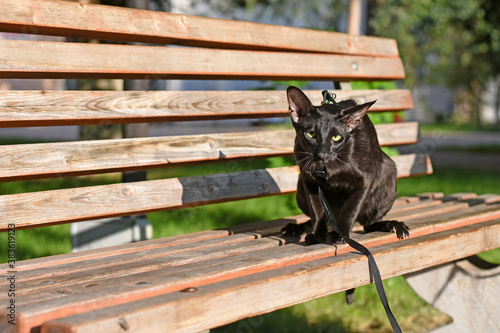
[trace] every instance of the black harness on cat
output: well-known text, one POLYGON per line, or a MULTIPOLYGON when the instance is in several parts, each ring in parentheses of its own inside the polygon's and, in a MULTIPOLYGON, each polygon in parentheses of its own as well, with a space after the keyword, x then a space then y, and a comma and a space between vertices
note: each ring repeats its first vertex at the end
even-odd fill
MULTIPOLYGON (((378 294, 394 332, 398 333, 402 332, 400 327, 391 310, 384 289, 380 272, 373 256, 369 250, 361 244, 355 241, 340 231, 333 214, 328 204, 325 196, 320 186, 318 184, 318 189, 320 200, 324 209, 324 214, 329 224, 345 241, 348 245, 366 255, 368 259, 371 279, 374 280, 378 294)), ((316 171, 316 177, 325 179, 326 175, 326 170, 318 168, 316 171)))

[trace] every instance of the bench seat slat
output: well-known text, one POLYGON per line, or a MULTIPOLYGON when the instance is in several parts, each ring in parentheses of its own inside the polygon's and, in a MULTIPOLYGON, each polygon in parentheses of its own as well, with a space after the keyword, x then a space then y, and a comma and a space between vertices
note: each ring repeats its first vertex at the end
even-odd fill
MULTIPOLYGON (((463 209, 459 212, 441 213, 424 220, 420 218, 413 218, 406 221, 412 229, 412 237, 417 237, 433 232, 441 231, 493 219, 500 217, 498 210, 498 205, 494 206, 489 206, 485 204, 463 209)), ((163 266, 170 267, 164 274, 179 275, 173 271, 178 270, 184 271, 188 267, 197 267, 199 264, 193 264, 192 261, 187 260, 183 264, 184 267, 176 268, 171 267, 179 264, 169 264, 178 261, 177 255, 179 251, 166 246, 163 250, 160 249, 153 258, 158 258, 158 255, 163 251, 165 255, 171 257, 155 262, 157 267, 153 266, 145 271, 141 269, 141 265, 130 262, 130 256, 118 257, 116 261, 109 263, 109 269, 98 269, 96 270, 90 265, 86 271, 86 278, 89 282, 106 279, 112 276, 123 276, 118 269, 112 269, 113 265, 118 267, 125 262, 129 261, 130 274, 141 273, 159 269, 163 266), (95 275, 97 272, 99 276, 95 275)), ((85 281, 81 281, 81 276, 80 272, 71 270, 64 272, 68 266, 65 264, 58 268, 63 270, 64 275, 57 279, 55 274, 47 280, 56 279, 55 283, 50 285, 45 289, 51 289, 67 285, 85 283, 85 281)), ((371 233, 355 236, 364 242, 366 246, 374 246, 381 243, 396 241, 395 235, 385 233, 377 234, 371 233)), ((40 281, 27 281, 24 276, 19 282, 21 287, 19 295, 29 295, 32 288, 40 284, 40 281)), ((202 260, 207 260, 207 264, 202 265, 209 266, 208 262, 212 261, 212 258, 199 250, 203 245, 194 244, 192 251, 197 253, 202 260)), ((337 248, 338 254, 347 252, 349 249, 347 245, 342 245, 337 248)), ((144 260, 144 266, 150 266, 149 259, 142 256, 142 251, 138 251, 140 258, 144 260)), ((228 258, 229 262, 238 261, 242 260, 241 256, 236 259, 228 258)), ((223 249, 227 255, 233 255, 230 249, 223 249)), ((239 240, 242 241, 250 241, 254 238, 246 237, 239 240)), ((37 280, 45 280, 48 278, 42 275, 37 280)), ((270 244, 270 246, 279 246, 280 244, 270 244)), ((138 279, 145 278, 143 273, 138 279)), ((239 245, 237 242, 229 241, 233 244, 239 245)), ((40 270, 36 269, 32 272, 40 272, 40 270)), ((99 260, 92 260, 99 264, 99 260)), ((215 263, 220 263, 220 260, 216 260, 215 263)), ((254 249, 259 251, 259 246, 254 249)), ((273 239, 281 243, 277 238, 273 239)), ((85 260, 81 263, 85 266, 85 260)), ((156 276, 156 272, 151 274, 156 276)), ((186 276, 182 278, 190 278, 186 276)))
MULTIPOLYGON (((295 130, 283 130, 281 131, 267 131, 185 136, 86 141, 0 146, 0 181, 46 178, 52 176, 70 176, 163 167, 167 166, 193 164, 256 157, 263 158, 277 156, 292 156, 295 134, 295 130)), ((418 122, 378 125, 376 126, 381 146, 390 145, 416 143, 419 137, 418 122)))
MULTIPOLYGON (((286 218, 233 226, 223 229, 234 235, 228 236, 227 232, 219 237, 205 239, 191 238, 189 242, 177 244, 179 236, 165 237, 162 242, 154 241, 149 241, 138 244, 126 246, 104 248, 97 257, 94 250, 85 252, 86 256, 75 254, 69 254, 55 258, 51 257, 42 259, 35 259, 22 262, 18 269, 24 272, 15 282, 24 283, 19 295, 32 292, 32 288, 40 287, 38 282, 26 285, 26 281, 55 278, 57 276, 75 273, 122 264, 125 262, 130 263, 189 252, 190 258, 192 252, 209 249, 217 251, 216 247, 222 247, 265 237, 279 235, 282 227, 289 223, 303 223, 309 219, 304 215, 299 215, 286 218)), ((464 212, 471 205, 467 202, 456 201, 443 203, 436 199, 437 205, 406 211, 404 215, 399 215, 389 212, 385 219, 398 219, 411 224, 414 220, 426 217, 435 218, 435 216, 460 210, 464 212)), ((359 233, 363 229, 356 225, 353 231, 359 233)), ((7 280, 0 280, 0 286, 9 284, 7 280)), ((207 259, 211 257, 209 252, 202 256, 207 259)), ((169 257, 168 266, 174 266, 169 257)), ((178 263, 187 263, 187 257, 178 263)), ((474 214, 479 213, 475 207, 474 214)), ((146 267, 151 265, 143 262, 146 267)), ((46 285, 49 290, 52 285, 46 285)), ((4 264, 6 271, 8 266, 4 264)), ((128 266, 132 272, 132 266, 128 266)), ((4 269, 1 264, 0 269, 4 269)), ((156 269, 151 266, 151 270, 156 269)))
MULTIPOLYGON (((281 91, 0 91, 0 127, 21 127, 71 125, 86 125, 177 121, 277 117, 288 116, 288 107, 285 93, 281 91)), ((412 109, 413 105, 409 90, 357 90, 355 91, 335 91, 338 100, 353 99, 359 102, 378 100, 370 109, 371 112, 394 111, 412 109)), ((306 94, 316 106, 322 102, 321 90, 307 90, 306 94)))
POLYGON ((393 80, 405 78, 404 69, 400 58, 381 58, 356 56, 271 52, 200 49, 192 49, 177 47, 160 47, 100 44, 89 44, 0 40, 0 75, 4 78, 83 78, 150 79, 223 79, 286 80, 303 80, 338 81, 359 80, 393 80))
POLYGON ((10 216, 0 222, 0 230, 7 230, 8 223, 16 223, 16 229, 39 226, 43 224, 55 224, 63 221, 72 222, 101 218, 172 209, 271 195, 290 193, 295 192, 298 173, 298 167, 284 167, 286 168, 267 169, 233 173, 190 177, 96 186, 38 192, 7 195, 0 197, 0 213, 10 216))
POLYGON ((40 271, 46 274, 32 280, 18 283, 20 292, 16 296, 28 295, 34 293, 44 293, 59 288, 64 288, 68 286, 82 284, 82 274, 85 274, 85 281, 97 283, 98 281, 119 278, 128 279, 130 275, 136 275, 139 280, 147 279, 146 274, 156 275, 156 271, 162 270, 163 277, 171 276, 172 284, 176 282, 176 276, 186 277, 186 272, 190 272, 200 266, 198 263, 203 262, 203 267, 215 262, 215 267, 225 260, 232 261, 231 257, 281 246, 282 240, 269 238, 256 239, 250 235, 241 234, 224 238, 223 241, 227 239, 227 243, 212 244, 212 246, 183 252, 177 251, 156 251, 155 256, 147 253, 139 256, 135 253, 118 257, 112 263, 107 263, 105 259, 92 261, 92 265, 81 270, 70 271, 55 278, 55 275, 50 275, 49 268, 40 271))
MULTIPOLYGON (((73 263, 27 270, 23 268, 23 276, 16 280, 20 287, 18 295, 29 295, 35 290, 49 290, 62 287, 107 279, 127 275, 120 267, 126 270, 128 266, 130 274, 144 273, 166 268, 165 274, 176 275, 186 267, 205 265, 202 261, 210 262, 219 257, 229 257, 227 262, 241 261, 243 254, 252 251, 258 251, 268 247, 276 247, 286 243, 278 237, 264 238, 256 240, 249 234, 239 234, 220 239, 218 245, 215 240, 190 243, 191 247, 187 246, 164 247, 153 250, 155 251, 138 249, 132 253, 118 255, 106 263, 106 258, 86 259, 73 263), (81 274, 82 270, 86 272, 83 281, 81 274), (240 255, 234 261, 231 256, 240 255), (50 284, 41 282, 54 280, 50 284)), ((412 237, 418 237, 430 233, 452 229, 456 227, 463 226, 499 218, 498 205, 494 207, 482 204, 470 207, 466 204, 458 211, 450 212, 436 211, 426 220, 419 218, 410 218, 405 221, 412 229, 412 237)), ((383 243, 396 241, 394 234, 380 233, 368 233, 354 236, 364 241, 366 246, 373 246, 383 243)), ((338 245, 337 254, 348 252, 350 248, 346 245, 338 245)), ((0 285, 8 285, 3 280, 0 285)), ((215 260, 218 264, 221 260, 215 260)), ((144 278, 144 274, 138 278, 144 278)))
MULTIPOLYGON (((98 260, 103 258, 142 251, 147 251, 155 249, 201 242, 202 243, 208 240, 218 239, 221 240, 231 234, 226 230, 206 230, 188 234, 184 234, 138 242, 125 244, 90 250, 69 253, 38 258, 16 262, 16 266, 19 270, 26 271, 58 265, 73 264, 71 263, 80 262, 84 260, 98 260)), ((8 264, 0 264, 0 269, 8 270, 8 264)))
MULTIPOLYGON (((311 262, 281 268, 200 287, 198 291, 191 293, 172 293, 112 307, 75 315, 67 318, 57 319, 45 324, 44 328, 52 328, 65 332, 109 332, 117 328, 124 321, 132 331, 161 329, 176 332, 199 331, 233 322, 239 319, 258 315, 316 298, 321 295, 326 295, 352 288, 352 277, 357 276, 356 287, 370 283, 366 258, 354 253, 344 255, 329 257, 311 262), (292 287, 294 292, 290 293, 292 287)), ((492 249, 500 246, 500 239, 496 236, 500 231, 498 220, 494 220, 433 234, 423 237, 411 238, 404 242, 381 245, 372 249, 383 277, 387 278, 399 275, 403 272, 409 273, 475 254, 486 248, 492 249)))
MULTIPOLYGON (((207 204, 289 193, 295 193, 299 170, 298 166, 257 170, 232 173, 148 181, 57 190, 0 196, 0 213, 4 216, 0 222, 0 231, 6 231, 9 223, 16 223, 16 228, 20 229, 69 222, 73 222, 110 217, 203 205, 207 204)), ((429 156, 421 154, 400 155, 393 158, 398 168, 398 177, 404 177, 413 174, 426 174, 430 172, 429 156)))
MULTIPOLYGON (((129 248, 125 251, 121 252, 108 251, 107 255, 92 257, 80 257, 79 260, 72 260, 67 262, 57 261, 52 261, 49 265, 45 264, 43 267, 33 268, 34 264, 29 266, 32 268, 24 267, 19 268, 23 271, 23 276, 16 282, 23 283, 23 294, 27 294, 37 289, 37 282, 31 283, 28 281, 54 278, 55 276, 73 274, 78 282, 78 274, 82 274, 82 272, 120 265, 125 263, 130 264, 130 271, 139 272, 133 266, 137 267, 144 266, 150 266, 150 268, 145 267, 145 271, 158 269, 163 266, 167 267, 183 265, 204 258, 203 260, 236 254, 241 244, 246 244, 250 241, 255 240, 256 236, 251 234, 239 233, 241 234, 200 240, 181 244, 173 245, 166 243, 153 248, 149 247, 145 244, 138 248, 129 248), (163 258, 154 265, 146 262, 147 260, 163 258), (164 259, 168 256, 168 261, 164 259), (57 266, 57 270, 53 269, 57 266)), ((270 246, 275 246, 264 243, 262 244, 249 244, 245 248, 247 252, 252 248, 255 250, 264 248, 270 246)), ((3 280, 0 285, 6 284, 3 280)), ((58 284, 62 281, 58 279, 58 284)))
MULTIPOLYGON (((284 218, 232 226, 216 230, 209 230, 189 234, 173 236, 141 242, 108 247, 96 250, 90 250, 22 261, 15 266, 23 271, 23 275, 19 277, 17 281, 21 282, 33 279, 41 279, 53 274, 66 274, 70 272, 81 271, 105 261, 109 266, 116 262, 120 262, 127 258, 131 258, 135 253, 141 253, 140 259, 146 257, 149 253, 154 256, 161 251, 183 251, 209 247, 217 243, 228 244, 240 241, 279 234, 279 230, 288 223, 305 223, 309 218, 302 214, 284 218), (243 238, 231 239, 227 235, 245 234, 243 238), (57 273, 51 267, 57 267, 57 273), (269 230, 278 230, 273 233, 269 230)), ((471 205, 478 204, 477 202, 462 201, 458 195, 452 202, 449 197, 431 201, 436 203, 432 205, 428 204, 424 207, 416 206, 412 203, 406 203, 392 207, 385 219, 400 218, 404 220, 436 215, 464 209, 471 205), (410 206, 403 211, 397 209, 401 206, 410 206)), ((0 264, 0 269, 8 270, 8 264, 0 264)), ((7 280, 0 280, 0 285, 8 284, 7 280)), ((354 231, 362 230, 356 225, 354 231)))
MULTIPOLYGON (((52 289, 34 294, 22 294, 18 298, 23 319, 41 321, 56 317, 59 310, 68 314, 114 305, 145 297, 193 286, 199 287, 222 280, 226 281, 238 276, 239 279, 251 274, 316 260, 334 255, 331 247, 324 244, 306 247, 290 245, 279 246, 270 253, 268 251, 245 253, 217 259, 209 259, 201 263, 190 263, 178 268, 172 267, 134 274, 133 269, 128 276, 109 277, 113 272, 113 268, 104 268, 104 279, 100 279, 90 270, 78 280, 69 284, 55 284, 52 289), (86 275, 93 278, 86 281, 86 275), (82 287, 88 284, 93 284, 86 288, 82 287)), ((442 214, 426 219, 413 219, 406 221, 412 229, 412 236, 408 241, 398 242, 394 234, 380 233, 361 234, 353 236, 367 246, 376 246, 382 244, 396 242, 391 248, 410 243, 431 233, 449 230, 456 236, 455 228, 467 226, 473 224, 494 220, 497 226, 500 215, 498 205, 479 205, 457 212, 442 214)), ((37 285, 43 281, 20 282, 19 290, 29 290, 29 284, 37 285)), ((340 254, 350 251, 348 245, 338 245, 336 252, 340 254)), ((435 260, 432 265, 438 264, 435 260)))
POLYGON ((338 33, 277 26, 239 21, 215 19, 168 13, 130 9, 113 6, 91 5, 72 3, 68 1, 44 1, 18 0, 14 1, 0 0, 0 31, 72 37, 78 36, 87 38, 160 44, 176 44, 190 46, 248 49, 297 50, 295 51, 355 54, 394 57, 399 56, 395 40, 383 38, 348 35, 338 33))

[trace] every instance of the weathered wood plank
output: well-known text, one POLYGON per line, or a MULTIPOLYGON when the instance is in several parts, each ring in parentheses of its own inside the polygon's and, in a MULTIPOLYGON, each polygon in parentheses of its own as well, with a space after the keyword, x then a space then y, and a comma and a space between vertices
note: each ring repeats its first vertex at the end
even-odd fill
MULTIPOLYGON (((163 257, 162 265, 175 266, 188 263, 189 259, 194 260, 201 256, 192 254, 201 251, 207 251, 203 255, 207 258, 215 258, 222 249, 226 251, 225 255, 235 254, 233 247, 258 238, 254 235, 242 233, 230 236, 221 232, 219 236, 214 234, 212 238, 190 238, 189 242, 175 244, 172 237, 167 237, 154 241, 146 241, 139 244, 133 242, 135 246, 127 244, 116 247, 99 249, 102 251, 91 250, 79 255, 71 253, 60 256, 53 256, 21 261, 17 269, 24 272, 16 281, 21 283, 32 280, 49 279, 56 276, 74 273, 122 264, 126 262, 130 263, 163 257), (169 256, 168 261, 164 259, 169 256), (179 260, 175 259, 176 255, 179 260)), ((1 280, 0 285, 5 285, 9 282, 1 280)), ((255 245, 251 245, 255 249, 259 249, 255 245)), ((259 246, 266 246, 265 243, 259 246)), ((151 270, 156 269, 151 266, 151 270)))
POLYGON ((58 175, 79 175, 106 172, 112 172, 130 170, 139 170, 148 168, 222 161, 233 159, 241 159, 253 157, 268 157, 293 154, 293 145, 294 135, 293 131, 264 131, 258 132, 150 138, 86 141, 26 145, 0 146, 0 181, 9 181, 15 179, 30 179, 58 175))
MULTIPOLYGON (((39 226, 142 213, 196 206, 207 204, 289 193, 295 193, 299 170, 297 166, 271 169, 256 170, 243 172, 191 177, 97 186, 8 195, 0 196, 0 213, 4 216, 0 222, 0 231, 6 231, 9 223, 16 223, 16 229, 30 228, 39 226)), ((398 177, 411 175, 410 171, 418 175, 429 173, 426 155, 418 155, 412 156, 403 155, 394 157, 398 170, 398 177), (401 159, 405 168, 409 165, 408 160, 415 164, 408 170, 399 167, 401 159)))
MULTIPOLYGON (((87 141, 0 146, 0 181, 46 178, 55 175, 59 177, 134 170, 221 161, 233 159, 257 158, 292 155, 295 135, 295 130, 285 130, 281 131, 267 131, 187 136, 87 141)), ((397 124, 376 125, 381 146, 400 144, 415 143, 418 139, 418 123, 401 123, 397 124)))
MULTIPOLYGON (((76 313, 98 307, 103 307, 154 295, 193 286, 199 287, 222 280, 228 280, 236 276, 240 279, 247 275, 287 266, 299 264, 308 261, 317 260, 334 255, 331 247, 324 245, 306 247, 291 245, 276 248, 271 252, 267 251, 241 254, 234 258, 230 257, 207 261, 203 263, 203 270, 196 264, 188 264, 178 268, 171 268, 126 276, 101 280, 91 279, 86 281, 85 276, 78 284, 62 285, 54 290, 61 292, 50 291, 18 296, 21 311, 24 319, 36 313, 36 320, 43 321, 60 316, 62 309, 67 314, 76 313), (89 283, 93 284, 91 288, 82 288, 89 283)), ((414 240, 423 230, 431 228, 437 232, 448 229, 498 218, 500 214, 497 207, 482 206, 469 209, 463 214, 445 214, 441 217, 434 218, 432 222, 428 220, 421 225, 412 229, 415 236, 404 242, 398 242, 394 235, 382 233, 378 234, 354 235, 366 246, 372 246, 397 241, 392 247, 396 247, 401 243, 414 240)), ((347 245, 342 245, 337 247, 336 253, 345 253, 349 250, 347 245)), ((498 225, 498 219, 494 224, 498 225)))
MULTIPOLYGON (((98 260, 104 258, 120 255, 176 246, 201 242, 217 239, 221 239, 222 243, 229 236, 229 232, 225 230, 205 230, 188 234, 172 236, 163 238, 144 241, 96 249, 70 253, 59 255, 55 255, 33 259, 20 261, 16 262, 16 268, 21 271, 27 271, 47 267, 75 263, 87 260, 98 260)), ((0 270, 8 271, 8 264, 0 264, 0 270)))
POLYGON ((416 218, 426 217, 442 213, 452 212, 466 208, 470 205, 464 202, 449 202, 444 204, 430 206, 411 210, 396 212, 389 212, 383 219, 390 220, 394 220, 405 221, 409 219, 416 218))
POLYGON ((131 275, 147 273, 163 269, 164 274, 170 275, 174 281, 176 276, 183 275, 183 272, 189 271, 195 266, 201 268, 196 263, 206 262, 207 265, 220 259, 222 265, 224 257, 230 260, 232 256, 275 248, 281 245, 282 241, 278 239, 268 238, 256 239, 250 235, 239 234, 234 236, 224 238, 220 244, 206 244, 213 246, 201 247, 196 247, 188 251, 173 249, 150 251, 140 255, 136 253, 127 255, 121 255, 116 258, 105 258, 99 260, 83 261, 82 265, 90 264, 88 267, 72 264, 68 264, 55 267, 49 267, 25 272, 28 276, 19 281, 15 280, 18 292, 15 296, 44 293, 59 288, 64 288, 75 284, 88 283, 93 283, 97 285, 98 281, 114 278, 127 278, 131 275), (82 280, 82 274, 86 276, 82 280), (35 275, 41 273, 40 277, 35 275), (51 275, 51 271, 56 273, 51 275))
POLYGON ((433 171, 431 161, 429 156, 425 154, 407 154, 405 155, 395 156, 391 158, 396 162, 398 177, 403 178, 412 176, 432 174, 433 171))
MULTIPOLYGON (((57 266, 27 270, 23 269, 23 276, 16 280, 19 291, 18 296, 27 295, 35 291, 39 292, 48 289, 70 287, 74 284, 81 285, 88 283, 99 284, 100 280, 121 276, 127 279, 126 275, 131 275, 148 272, 153 276, 159 275, 153 271, 170 267, 160 275, 164 277, 170 274, 172 279, 179 279, 191 278, 192 274, 180 274, 186 271, 196 270, 214 265, 215 270, 212 277, 205 271, 204 279, 218 279, 220 275, 217 266, 225 263, 233 265, 247 264, 246 256, 254 256, 247 253, 281 245, 285 242, 277 237, 266 238, 254 242, 255 238, 248 234, 240 234, 222 239, 206 241, 201 244, 193 243, 180 246, 157 248, 152 251, 138 249, 135 256, 131 253, 117 255, 113 257, 90 259, 75 263, 63 263, 57 266), (233 260, 233 255, 242 255, 233 260), (80 274, 85 269, 85 278, 80 274), (181 265, 185 267, 173 268, 181 265), (219 240, 220 246, 216 245, 219 240)), ((412 228, 412 237, 418 237, 429 233, 451 229, 500 217, 498 206, 494 207, 483 205, 468 209, 464 209, 460 212, 446 213, 437 213, 429 219, 424 220, 420 218, 407 220, 408 225, 412 228)), ((396 242, 397 238, 393 234, 381 233, 370 233, 361 235, 353 235, 367 246, 374 246, 390 242, 396 242)), ((351 250, 346 244, 337 246, 338 255, 351 250)), ((141 280, 149 279, 143 274, 137 278, 141 280)), ((265 266, 269 264, 265 259, 261 264, 265 266)), ((33 300, 39 301, 41 296, 37 295, 33 300)), ((246 267, 251 271, 255 269, 246 267)), ((3 281, 0 285, 7 283, 3 281)))
MULTIPOLYGON (((160 249, 167 249, 171 250, 205 248, 216 242, 223 244, 233 241, 226 236, 237 234, 250 234, 253 238, 257 238, 271 235, 270 229, 275 230, 273 234, 278 234, 280 229, 288 223, 305 223, 309 218, 302 214, 274 220, 264 221, 226 227, 218 230, 209 230, 183 235, 179 235, 135 243, 116 246, 82 252, 77 252, 66 254, 21 261, 16 263, 16 267, 23 272, 23 276, 19 277, 18 281, 29 280, 30 272, 36 271, 33 277, 44 278, 43 272, 38 269, 56 266, 60 269, 61 265, 71 265, 85 269, 89 265, 82 263, 105 258, 109 259, 140 252, 142 254, 160 249)), ((385 219, 390 219, 403 217, 412 219, 425 216, 430 216, 468 207, 468 202, 451 202, 438 203, 442 201, 437 199, 438 205, 427 205, 423 208, 416 206, 412 203, 406 203, 393 207, 385 219), (409 206, 409 208, 401 211, 401 206, 409 206), (452 204, 455 209, 450 210, 452 204)), ((0 270, 8 271, 8 264, 0 264, 0 270)), ((0 285, 8 283, 0 280, 0 285)))
MULTIPOLYGON (((121 322, 127 323, 127 327, 134 332, 147 332, 152 330, 165 329, 172 332, 184 332, 201 331, 233 322, 242 318, 254 316, 326 295, 371 283, 366 258, 357 254, 352 253, 340 256, 329 257, 302 265, 294 265, 205 286, 194 293, 174 293, 80 314, 46 323, 44 329, 53 329, 59 332, 85 332, 91 330, 95 332, 109 332, 118 328, 121 322), (197 310, 202 305, 203 310, 197 310), (290 293, 291 287, 295 292, 290 293)), ((392 244, 378 246, 372 249, 383 277, 387 278, 415 271, 472 255, 485 250, 500 247, 500 224, 496 221, 489 221, 476 225, 472 225, 392 244)), ((39 325, 42 323, 33 321, 30 325, 39 325)))
POLYGON ((78 4, 64 1, 22 0, 13 1, 0 0, 0 31, 74 37, 160 44, 174 44, 190 46, 244 49, 280 50, 292 50, 304 52, 338 53, 392 57, 399 56, 395 40, 375 37, 349 35, 338 33, 285 27, 238 21, 214 19, 175 14, 107 6, 78 4))
MULTIPOLYGON (((178 235, 140 242, 109 247, 81 252, 75 252, 62 255, 57 255, 46 257, 20 261, 16 263, 16 267, 20 270, 24 272, 22 277, 19 277, 19 281, 29 280, 29 276, 28 272, 47 267, 72 264, 81 267, 87 267, 81 263, 89 260, 98 260, 102 258, 111 258, 138 252, 142 254, 146 252, 161 248, 174 247, 197 247, 201 246, 205 247, 206 243, 210 243, 214 240, 221 243, 227 242, 226 237, 230 235, 245 233, 249 233, 254 237, 261 237, 268 236, 268 230, 272 228, 280 230, 284 225, 291 223, 301 223, 306 222, 309 218, 302 214, 300 215, 292 216, 279 219, 251 223, 223 228, 216 230, 208 230, 182 235, 178 235)), ((435 213, 441 211, 440 206, 431 206, 426 208, 414 208, 406 211, 417 211, 425 216, 430 212, 435 213)), ((4 270, 8 271, 8 264, 0 264, 0 271, 4 270)), ((37 271, 36 277, 41 279, 44 275, 37 271)), ((0 285, 7 283, 7 281, 0 281, 0 285)), ((407 202, 397 206, 407 205, 407 202)), ((467 203, 461 203, 456 206, 462 205, 467 203)))
POLYGON ((65 43, 0 40, 0 75, 5 78, 106 78, 129 79, 250 79, 263 80, 285 80, 289 79, 337 81, 342 80, 392 80, 404 78, 404 69, 400 58, 382 58, 338 55, 226 50, 198 49, 175 47, 160 47, 124 45, 65 43))
POLYGON ((0 230, 6 231, 8 223, 15 223, 18 229, 58 223, 65 221, 79 221, 106 217, 119 216, 195 206, 213 203, 280 194, 291 193, 295 191, 298 174, 298 167, 287 167, 283 168, 255 170, 242 172, 138 182, 77 188, 0 196, 0 212, 6 216, 0 223, 0 230))
MULTIPOLYGON (((169 121, 280 117, 288 117, 288 108, 285 91, 0 91, 0 127, 13 127, 111 124, 142 122, 164 122, 169 121)), ((378 100, 369 111, 376 112, 405 110, 414 107, 409 90, 359 90, 357 91, 335 91, 339 100, 352 99, 361 102, 378 100)), ((304 91, 315 105, 319 105, 322 100, 321 91, 317 90, 304 91)))

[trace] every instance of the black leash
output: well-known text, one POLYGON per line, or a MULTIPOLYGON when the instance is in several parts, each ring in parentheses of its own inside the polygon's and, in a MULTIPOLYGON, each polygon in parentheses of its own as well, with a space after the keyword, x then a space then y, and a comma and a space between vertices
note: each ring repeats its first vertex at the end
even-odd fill
POLYGON ((369 250, 361 244, 353 240, 347 235, 343 234, 338 227, 335 219, 328 204, 324 194, 319 185, 318 188, 320 200, 324 208, 325 215, 331 227, 345 240, 348 245, 366 255, 368 259, 371 278, 374 280, 379 297, 386 312, 386 314, 391 324, 392 328, 395 333, 402 333, 401 329, 391 310, 387 299, 378 267, 373 256, 369 250))

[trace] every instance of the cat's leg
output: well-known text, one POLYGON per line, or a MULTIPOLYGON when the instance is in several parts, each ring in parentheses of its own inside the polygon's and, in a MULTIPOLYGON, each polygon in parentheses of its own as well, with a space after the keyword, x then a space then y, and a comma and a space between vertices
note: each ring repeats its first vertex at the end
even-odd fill
POLYGON ((410 228, 403 222, 392 220, 388 220, 386 221, 379 221, 374 223, 368 224, 364 226, 364 231, 368 233, 369 232, 379 231, 386 232, 395 232, 399 239, 403 239, 409 237, 410 233, 409 234, 410 228))
POLYGON ((318 193, 312 193, 307 187, 301 176, 299 176, 296 199, 298 206, 306 215, 310 217, 310 221, 308 223, 300 225, 294 224, 289 224, 282 228, 281 233, 285 236, 299 236, 304 232, 308 232, 305 241, 307 245, 310 245, 318 243, 325 242, 326 235, 327 231, 325 222, 322 221, 323 209, 320 202, 318 193))
POLYGON ((319 197, 319 193, 312 193, 307 190, 307 200, 311 214, 312 229, 310 233, 306 236, 305 241, 307 245, 310 245, 327 242, 326 241, 328 230, 326 221, 323 216, 324 210, 319 197))
POLYGON ((325 222, 321 219, 319 219, 317 224, 316 222, 316 228, 313 228, 310 233, 306 235, 305 242, 308 245, 312 245, 320 243, 324 243, 327 242, 327 233, 328 231, 325 222))

